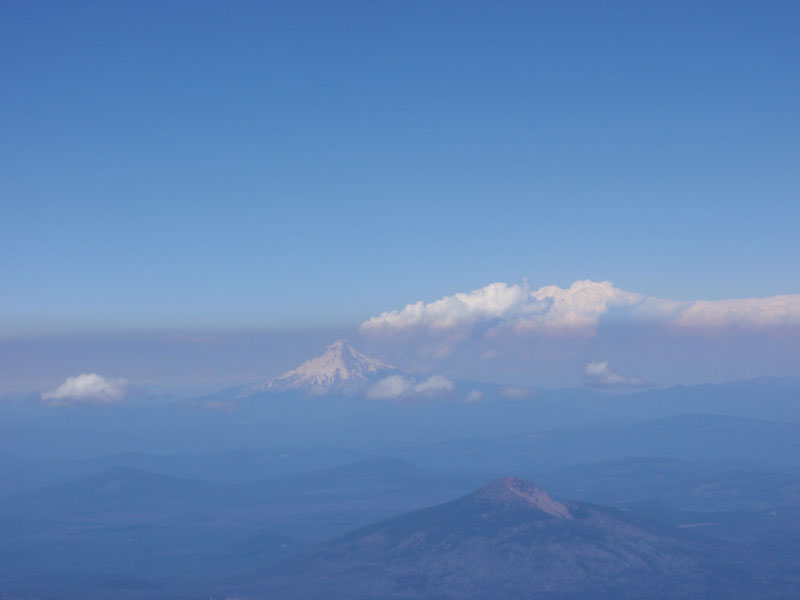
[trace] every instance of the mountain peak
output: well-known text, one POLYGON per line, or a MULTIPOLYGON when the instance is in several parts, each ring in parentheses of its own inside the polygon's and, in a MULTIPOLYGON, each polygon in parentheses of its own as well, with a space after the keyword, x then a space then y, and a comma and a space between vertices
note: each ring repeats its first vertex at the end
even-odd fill
POLYGON ((522 505, 533 508, 557 518, 564 519, 572 518, 568 508, 564 505, 550 497, 545 491, 527 480, 513 477, 504 477, 491 482, 476 492, 475 497, 499 506, 517 506, 522 505))
POLYGON ((347 350, 351 352, 356 352, 353 347, 349 344, 347 340, 343 338, 341 338, 328 345, 326 348, 326 351, 342 351, 347 350))
POLYGON ((397 371, 395 367, 359 352, 344 339, 340 339, 327 346, 322 354, 305 362, 297 367, 280 376, 255 385, 253 391, 304 391, 316 394, 324 394, 332 392, 353 393, 363 389, 368 383, 397 371))

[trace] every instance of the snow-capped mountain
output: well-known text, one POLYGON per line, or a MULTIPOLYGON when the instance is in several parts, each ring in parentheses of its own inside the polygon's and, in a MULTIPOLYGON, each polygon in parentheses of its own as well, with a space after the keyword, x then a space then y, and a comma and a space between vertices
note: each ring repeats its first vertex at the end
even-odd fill
POLYGON ((322 354, 305 362, 296 368, 280 376, 257 383, 249 387, 245 396, 265 392, 304 391, 309 393, 322 395, 332 393, 354 394, 364 391, 369 385, 389 376, 401 373, 398 368, 368 356, 356 350, 345 340, 340 339, 328 346, 322 354))

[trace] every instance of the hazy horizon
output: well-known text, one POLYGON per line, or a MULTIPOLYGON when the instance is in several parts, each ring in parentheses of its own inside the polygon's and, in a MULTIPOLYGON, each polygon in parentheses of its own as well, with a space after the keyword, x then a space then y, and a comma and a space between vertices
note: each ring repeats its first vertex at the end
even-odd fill
POLYGON ((3 0, 0 11, 0 600, 598 600, 779 600, 800 595, 800 3, 702 0, 697 2, 484 0, 327 1, 3 0))

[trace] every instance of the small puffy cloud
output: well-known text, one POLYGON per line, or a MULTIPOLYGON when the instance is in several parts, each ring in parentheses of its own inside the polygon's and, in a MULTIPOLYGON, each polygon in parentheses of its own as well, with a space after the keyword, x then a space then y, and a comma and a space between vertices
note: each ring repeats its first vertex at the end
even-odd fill
POLYGON ((401 375, 391 375, 379 381, 369 388, 366 393, 367 397, 373 399, 393 399, 403 397, 422 395, 432 396, 451 391, 456 387, 453 382, 441 375, 434 375, 418 382, 411 378, 401 375))
POLYGON ((380 399, 397 398, 406 394, 413 388, 414 384, 412 380, 401 375, 391 375, 379 381, 368 389, 366 393, 367 397, 373 399, 380 399))
POLYGON ((532 397, 536 395, 536 392, 531 388, 519 386, 510 386, 502 389, 500 393, 503 398, 510 399, 520 399, 532 397))
POLYGON ((495 349, 489 349, 480 356, 480 360, 492 360, 503 356, 503 353, 498 351, 495 349))
POLYGON ((467 395, 464 402, 471 403, 475 403, 481 401, 485 394, 479 390, 473 389, 467 395))
POLYGON ((130 383, 125 378, 107 378, 95 373, 85 373, 73 377, 69 377, 57 388, 53 391, 42 393, 40 397, 42 403, 51 406, 58 406, 76 404, 89 404, 100 405, 117 403, 123 400, 130 390, 130 383))
POLYGON ((423 393, 434 394, 453 390, 455 386, 453 382, 447 378, 441 375, 434 375, 416 385, 413 390, 417 393, 423 393))
POLYGON ((586 385, 590 387, 605 388, 634 388, 647 387, 651 385, 638 378, 627 377, 617 374, 609 368, 606 361, 588 363, 585 368, 586 378, 586 385))

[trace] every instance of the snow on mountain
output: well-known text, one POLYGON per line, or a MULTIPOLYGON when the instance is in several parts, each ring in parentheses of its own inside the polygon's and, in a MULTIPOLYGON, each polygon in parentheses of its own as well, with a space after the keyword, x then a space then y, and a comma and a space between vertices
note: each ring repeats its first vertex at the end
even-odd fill
POLYGON ((389 376, 401 373, 400 369, 366 355, 356 350, 345 340, 340 339, 328 346, 322 354, 305 362, 296 368, 278 377, 266 380, 249 387, 245 396, 263 392, 303 391, 317 395, 322 395, 334 392, 348 394, 354 394, 365 391, 369 385, 389 376))

